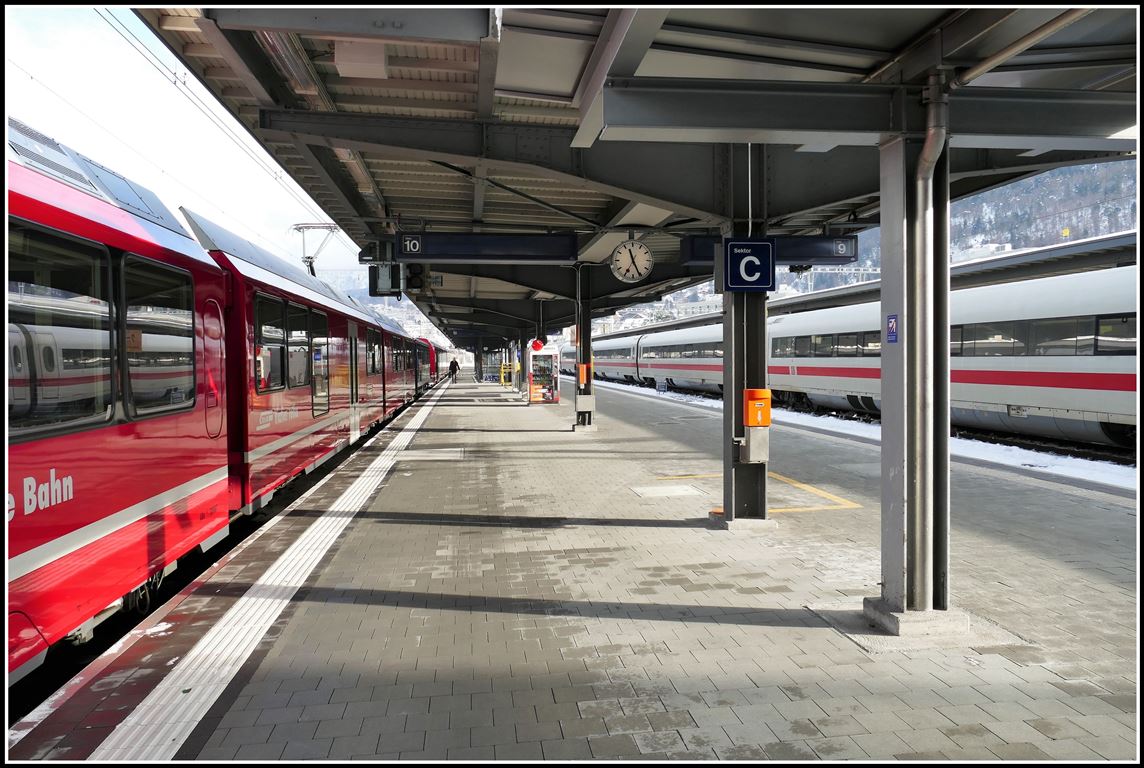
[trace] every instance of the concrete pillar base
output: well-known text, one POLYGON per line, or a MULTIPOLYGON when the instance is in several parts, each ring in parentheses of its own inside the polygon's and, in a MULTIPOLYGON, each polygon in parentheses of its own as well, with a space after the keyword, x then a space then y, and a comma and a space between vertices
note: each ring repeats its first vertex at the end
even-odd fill
POLYGON ((749 518, 739 518, 729 521, 725 519, 721 508, 709 512, 708 523, 713 527, 731 531, 751 531, 773 529, 777 527, 777 520, 773 519, 749 518))
POLYGON ((968 635, 970 628, 969 615, 959 609, 894 612, 881 597, 875 598, 868 597, 863 599, 863 615, 868 622, 894 635, 904 637, 916 637, 968 635))

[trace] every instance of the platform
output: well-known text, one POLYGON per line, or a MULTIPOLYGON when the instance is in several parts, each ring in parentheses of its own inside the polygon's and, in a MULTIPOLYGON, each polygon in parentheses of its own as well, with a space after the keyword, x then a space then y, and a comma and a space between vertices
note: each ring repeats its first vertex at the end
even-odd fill
POLYGON ((955 604, 998 631, 1002 644, 910 648, 847 635, 845 617, 879 592, 878 446, 793 428, 775 427, 768 489, 774 526, 726 531, 708 521, 721 502, 721 412, 599 389, 595 432, 574 432, 570 390, 559 405, 528 406, 498 384, 475 384, 470 378, 425 398, 106 656, 31 718, 9 731, 10 759, 173 760, 438 759, 475 760, 688 759, 1133 760, 1137 755, 1136 500, 1003 470, 953 463, 951 589, 955 604))

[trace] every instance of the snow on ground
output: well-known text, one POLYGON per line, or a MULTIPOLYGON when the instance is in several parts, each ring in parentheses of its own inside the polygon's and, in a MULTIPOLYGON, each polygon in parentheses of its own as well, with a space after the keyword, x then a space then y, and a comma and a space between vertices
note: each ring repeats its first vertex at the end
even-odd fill
MULTIPOLYGON (((1011 446, 1002 446, 961 438, 950 438, 950 451, 952 456, 977 460, 1010 467, 1024 467, 1049 474, 1082 479, 1092 482, 1133 490, 1138 486, 1137 467, 1048 454, 1011 446)), ((880 441, 881 425, 789 411, 775 408, 772 417, 773 424, 812 427, 819 430, 857 436, 880 441)), ((597 380, 592 385, 607 389, 614 389, 653 398, 662 398, 690 405, 722 411, 723 400, 676 392, 657 392, 646 387, 597 380)))

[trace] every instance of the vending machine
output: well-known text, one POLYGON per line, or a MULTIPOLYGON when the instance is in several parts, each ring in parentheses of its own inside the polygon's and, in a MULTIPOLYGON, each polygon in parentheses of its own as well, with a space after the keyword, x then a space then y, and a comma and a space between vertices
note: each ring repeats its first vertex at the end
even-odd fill
POLYGON ((558 350, 546 347, 539 351, 532 352, 529 359, 530 364, 528 373, 529 387, 529 403, 559 403, 559 365, 558 350))

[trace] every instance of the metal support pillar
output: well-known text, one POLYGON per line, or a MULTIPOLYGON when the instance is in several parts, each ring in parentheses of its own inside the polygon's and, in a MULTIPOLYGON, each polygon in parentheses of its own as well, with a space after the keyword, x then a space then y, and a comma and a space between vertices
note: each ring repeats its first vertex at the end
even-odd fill
MULTIPOLYGON (((739 448, 745 440, 745 428, 743 424, 743 389, 748 388, 766 388, 766 357, 763 345, 766 323, 765 294, 723 292, 723 321, 724 477, 723 522, 730 527, 735 520, 766 520, 766 489, 767 467, 766 463, 739 463, 739 448)), ((716 259, 715 280, 716 290, 723 290, 723 259, 716 259)))
POLYGON ((475 366, 475 375, 476 381, 481 382, 484 380, 484 350, 483 337, 478 336, 476 345, 475 366))
POLYGON ((906 311, 906 268, 909 224, 913 217, 913 198, 908 193, 907 179, 911 177, 919 145, 902 138, 892 138, 880 146, 881 262, 881 321, 882 333, 881 360, 881 539, 882 603, 886 611, 900 613, 906 610, 906 549, 907 535, 906 514, 906 359, 902 324, 906 311))
POLYGON ((593 359, 591 349, 591 294, 590 267, 581 265, 577 269, 577 365, 574 379, 576 398, 575 396, 576 419, 574 429, 586 431, 594 431, 593 359), (581 384, 581 375, 585 378, 581 384))
POLYGON ((880 145, 882 265, 881 310, 883 341, 881 352, 882 456, 882 596, 864 601, 865 617, 897 634, 968 630, 965 614, 950 609, 948 597, 949 475, 949 336, 948 189, 947 106, 939 75, 932 75, 929 81, 926 144, 897 137, 880 145))
POLYGON ((932 607, 937 610, 949 610, 949 579, 950 495, 949 491, 950 385, 950 328, 949 189, 950 151, 947 143, 936 165, 933 181, 933 348, 934 352, 933 367, 934 394, 933 399, 933 600, 932 607))
POLYGON ((510 374, 509 378, 510 386, 515 392, 521 392, 520 377, 511 361, 515 361, 519 346, 519 342, 511 339, 508 343, 508 356, 510 363, 510 374))
MULTIPOLYGON (((531 347, 530 343, 531 337, 526 333, 522 333, 521 337, 519 358, 520 366, 520 371, 521 393, 524 401, 528 403, 530 399, 530 395, 529 372, 531 368, 530 358, 531 356, 531 347)), ((515 370, 516 362, 515 358, 511 364, 515 370)))

